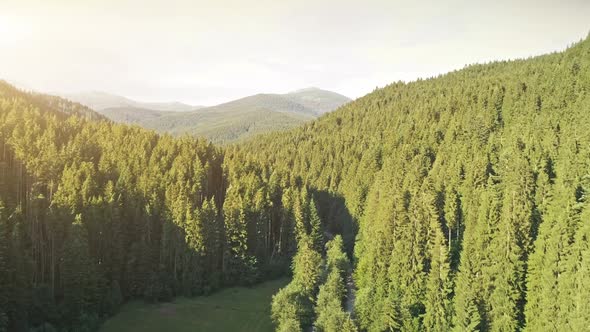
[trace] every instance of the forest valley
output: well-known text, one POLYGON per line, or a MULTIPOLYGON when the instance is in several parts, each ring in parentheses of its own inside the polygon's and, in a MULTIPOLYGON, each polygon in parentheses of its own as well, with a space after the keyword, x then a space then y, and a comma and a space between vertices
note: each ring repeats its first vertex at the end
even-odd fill
POLYGON ((585 198, 590 186, 590 37, 562 52, 527 59, 474 65, 438 77, 386 86, 300 127, 284 132, 267 134, 221 148, 201 139, 160 135, 136 126, 114 124, 91 110, 61 98, 20 91, 3 82, 0 89, 0 331, 93 331, 127 300, 167 301, 176 296, 195 296, 233 285, 247 285, 290 274, 292 282, 274 296, 271 315, 279 331, 304 331, 313 325, 316 331, 580 331, 590 328, 590 201, 585 198), (353 314, 345 310, 345 278, 352 268, 357 291, 353 314))

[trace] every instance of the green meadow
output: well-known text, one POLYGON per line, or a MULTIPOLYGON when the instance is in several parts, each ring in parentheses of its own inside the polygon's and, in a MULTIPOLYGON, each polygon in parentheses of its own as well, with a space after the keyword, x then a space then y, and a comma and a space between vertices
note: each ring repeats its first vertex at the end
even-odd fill
POLYGON ((209 332, 220 331, 248 332, 253 331, 273 331, 273 327, 270 317, 270 304, 273 295, 289 281, 285 279, 281 279, 263 283, 250 288, 237 287, 222 290, 211 295, 192 298, 176 298, 173 302, 152 304, 136 301, 126 303, 118 314, 105 322, 100 331, 105 332, 118 332, 139 331, 146 332, 155 331, 186 332, 205 331, 209 332))

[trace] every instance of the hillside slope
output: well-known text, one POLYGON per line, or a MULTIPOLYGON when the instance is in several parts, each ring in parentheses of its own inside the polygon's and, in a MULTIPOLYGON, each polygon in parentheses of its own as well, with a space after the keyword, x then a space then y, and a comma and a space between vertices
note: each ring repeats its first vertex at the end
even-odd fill
POLYGON ((126 300, 168 301, 177 296, 205 295, 223 287, 252 284, 285 274, 296 247, 294 219, 297 210, 299 222, 307 223, 314 207, 303 187, 283 188, 277 177, 271 185, 262 181, 261 167, 245 160, 235 165, 225 163, 223 150, 204 140, 189 137, 175 138, 138 127, 117 124, 79 104, 56 97, 22 92, 5 83, 0 83, 0 331, 95 331, 101 322, 116 313, 126 300), (284 188, 290 199, 283 199, 284 188))
POLYGON ((26 100, 30 105, 44 110, 44 111, 61 113, 67 115, 76 115, 91 120, 98 120, 105 119, 105 117, 91 109, 83 105, 60 97, 44 94, 32 92, 21 91, 5 81, 0 80, 0 98, 18 98, 26 100))
POLYGON ((177 112, 162 111, 143 108, 131 107, 114 107, 102 109, 98 112, 113 121, 118 123, 135 124, 140 124, 144 122, 150 121, 171 113, 175 113, 177 112))
MULTIPOLYGON (((315 88, 310 88, 286 94, 258 94, 215 106, 202 108, 192 112, 163 113, 159 116, 146 115, 145 119, 133 122, 147 128, 176 135, 181 134, 188 134, 205 137, 215 142, 225 142, 238 140, 261 133, 292 128, 347 103, 350 99, 336 93, 315 88)), ((111 115, 112 120, 118 119, 111 115)))
MULTIPOLYGON (((590 203, 587 199, 590 159, 590 37, 563 52, 522 60, 475 65, 434 78, 408 83, 394 83, 346 105, 337 111, 289 132, 263 136, 236 147, 228 154, 234 161, 255 160, 266 167, 265 174, 290 174, 290 183, 305 183, 315 194, 324 223, 332 233, 345 232, 343 220, 349 218, 359 227, 355 245, 356 316, 361 328, 372 331, 389 330, 467 330, 498 331, 585 330, 590 322, 590 308, 586 304, 590 289, 587 265, 590 203)), ((354 233, 347 236, 350 249, 354 233)))

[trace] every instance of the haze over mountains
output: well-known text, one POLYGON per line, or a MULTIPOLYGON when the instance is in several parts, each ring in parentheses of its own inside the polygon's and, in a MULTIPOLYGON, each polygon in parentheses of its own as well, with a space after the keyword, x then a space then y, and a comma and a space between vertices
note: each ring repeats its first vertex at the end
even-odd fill
POLYGON ((174 135, 185 134, 205 137, 215 142, 223 142, 234 141, 260 133, 291 128, 308 121, 348 103, 351 99, 337 93, 312 87, 283 94, 257 94, 211 107, 193 106, 180 103, 146 103, 136 101, 123 97, 101 92, 84 93, 73 95, 64 95, 64 97, 80 103, 94 109, 110 119, 119 123, 135 124, 161 132, 167 132, 174 135))
POLYGON ((77 102, 100 112, 100 111, 111 108, 127 108, 146 109, 160 111, 188 111, 196 109, 203 106, 195 106, 177 102, 143 102, 134 100, 121 96, 99 91, 90 91, 71 94, 62 94, 61 96, 67 99, 77 102))

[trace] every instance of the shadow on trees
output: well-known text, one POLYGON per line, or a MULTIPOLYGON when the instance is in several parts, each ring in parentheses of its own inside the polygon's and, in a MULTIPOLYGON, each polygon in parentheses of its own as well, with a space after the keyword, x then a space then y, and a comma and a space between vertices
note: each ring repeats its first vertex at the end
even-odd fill
POLYGON ((358 231, 358 224, 357 222, 350 213, 346 205, 346 202, 343 196, 331 192, 311 189, 310 191, 316 199, 318 207, 318 211, 321 219, 324 225, 324 230, 330 234, 334 235, 339 234, 342 236, 346 252, 349 258, 353 257, 354 246, 356 235, 358 231))

